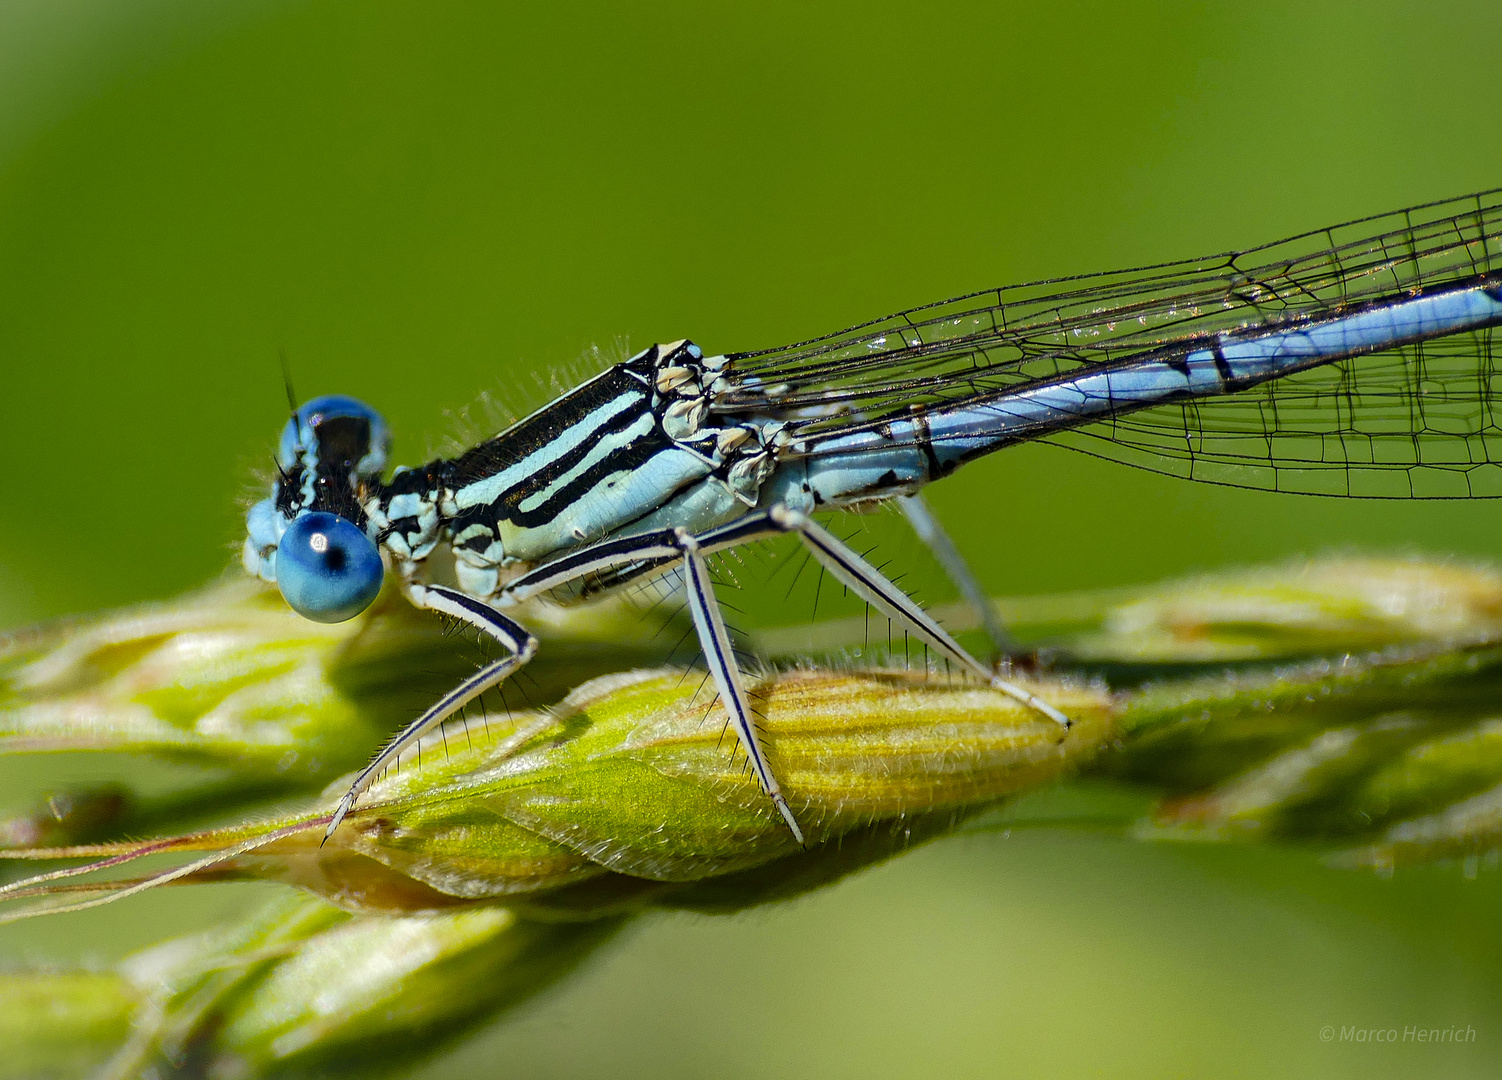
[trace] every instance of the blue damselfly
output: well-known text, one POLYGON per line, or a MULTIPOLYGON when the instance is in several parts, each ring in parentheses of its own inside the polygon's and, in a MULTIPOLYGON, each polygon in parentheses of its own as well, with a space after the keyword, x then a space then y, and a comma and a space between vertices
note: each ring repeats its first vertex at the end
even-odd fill
MULTIPOLYGON (((1021 441, 1041 439, 1144 468, 1210 482, 1309 494, 1381 498, 1461 498, 1502 496, 1502 439, 1492 407, 1502 388, 1493 364, 1492 329, 1502 323, 1502 192, 1490 192, 1348 223, 1243 252, 973 293, 781 348, 707 356, 689 340, 654 346, 614 366, 463 454, 386 475, 389 434, 376 412, 349 398, 321 397, 297 409, 282 435, 272 496, 251 509, 244 562, 308 618, 339 622, 369 606, 390 563, 411 601, 479 628, 506 650, 405 727, 356 778, 328 825, 331 833, 374 777, 425 733, 529 661, 537 640, 502 610, 534 597, 578 602, 681 565, 687 601, 709 669, 755 774, 796 837, 803 836, 763 752, 707 569, 707 554, 777 534, 793 532, 836 579, 965 670, 1067 727, 1064 715, 974 658, 882 574, 812 519, 814 513, 910 496, 968 460, 1021 441), (453 573, 440 581, 432 555, 442 550, 453 573)), ((909 511, 972 596, 976 590, 920 505, 909 511)))

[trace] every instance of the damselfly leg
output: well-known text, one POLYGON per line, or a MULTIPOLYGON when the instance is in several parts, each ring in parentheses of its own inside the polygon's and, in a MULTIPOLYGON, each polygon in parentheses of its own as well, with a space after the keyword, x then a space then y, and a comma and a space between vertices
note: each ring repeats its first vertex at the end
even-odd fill
POLYGON ((326 842, 352 808, 359 795, 369 787, 384 769, 426 734, 480 695, 499 684, 529 661, 536 652, 538 641, 523 626, 482 602, 455 590, 438 585, 412 588, 413 599, 430 610, 453 617, 481 631, 501 645, 508 654, 485 665, 458 685, 396 735, 356 777, 338 804, 325 833, 326 842))
POLYGON ((797 534, 809 551, 834 577, 879 611, 916 632, 922 639, 981 680, 1067 729, 1072 725, 1067 716, 1037 696, 1000 677, 966 651, 927 612, 860 555, 805 514, 778 505, 703 535, 699 541, 706 550, 718 550, 756 539, 789 532, 797 534))

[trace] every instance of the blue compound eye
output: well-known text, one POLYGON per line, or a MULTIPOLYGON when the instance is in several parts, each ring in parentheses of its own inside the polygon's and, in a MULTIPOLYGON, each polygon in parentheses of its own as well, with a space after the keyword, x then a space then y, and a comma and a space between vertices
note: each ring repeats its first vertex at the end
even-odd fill
POLYGON ((292 608, 310 620, 325 623, 344 622, 368 608, 380 590, 385 570, 375 544, 352 522, 329 512, 312 512, 299 517, 287 528, 277 548, 276 576, 282 594, 292 608))

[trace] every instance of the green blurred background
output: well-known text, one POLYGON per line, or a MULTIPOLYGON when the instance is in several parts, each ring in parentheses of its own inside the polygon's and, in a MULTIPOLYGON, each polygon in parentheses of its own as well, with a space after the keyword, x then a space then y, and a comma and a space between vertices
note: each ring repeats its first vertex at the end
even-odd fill
MULTIPOLYGON (((405 462, 445 445, 457 412, 486 390, 516 410, 547 399, 549 372, 578 373, 584 352, 690 336, 710 351, 758 348, 983 286, 1201 254, 1502 183, 1502 8, 1494 3, 1330 3, 553 5, 4 0, 0 9, 0 442, 10 490, 0 522, 0 625, 169 595, 223 571, 238 546, 242 506, 286 412, 277 350, 287 351, 299 395, 352 392, 386 412, 405 462)), ((433 1066, 431 1076, 1442 1076, 1489 1075, 1502 1047, 1502 882, 1442 867, 1384 879, 1324 869, 1304 852, 1159 846, 1035 833, 950 840, 806 900, 736 919, 652 918, 567 984, 433 1066), (1454 1026, 1477 1030, 1466 1046, 1326 1044, 1321 1027, 1454 1026)), ((1330 549, 1499 556, 1498 506, 1348 503, 1219 490, 1156 477, 1047 448, 1024 448, 975 464, 931 491, 936 508, 994 592, 1021 593, 1114 584, 1330 549)), ((217 886, 2 931, 0 954, 13 959, 108 956, 245 907, 258 888, 217 886)), ((895 519, 860 521, 928 600, 950 592, 895 519)), ((777 609, 781 588, 743 590, 744 621, 808 619, 811 594, 777 609)))

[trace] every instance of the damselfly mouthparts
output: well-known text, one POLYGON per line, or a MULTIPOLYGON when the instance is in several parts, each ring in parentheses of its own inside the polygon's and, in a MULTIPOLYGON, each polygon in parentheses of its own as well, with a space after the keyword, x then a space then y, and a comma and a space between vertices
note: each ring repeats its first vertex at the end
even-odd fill
MULTIPOLYGON (((374 777, 427 731, 528 662, 537 641, 502 610, 542 594, 578 601, 681 565, 688 604, 710 672, 756 775, 797 838, 803 836, 764 755, 705 562, 709 553, 780 533, 794 533, 838 580, 969 672, 1067 727, 1064 715, 977 661, 882 574, 811 519, 812 513, 912 495, 968 460, 1014 443, 1039 438, 1156 471, 1224 484, 1345 497, 1458 498, 1502 496, 1502 434, 1493 411, 1502 389, 1493 361, 1493 328, 1502 323, 1502 192, 1490 192, 1336 226, 1244 252, 974 293, 782 348, 708 356, 688 340, 655 346, 606 371, 460 456, 386 474, 388 434, 378 414, 351 398, 323 397, 298 408, 282 435, 272 496, 251 509, 243 561, 308 618, 340 622, 366 608, 380 587, 387 559, 413 603, 455 617, 493 637, 506 651, 414 720, 358 775, 330 822, 331 833, 374 777), (432 581, 430 555, 450 552, 457 572, 450 583, 432 581)), ((915 505, 920 534, 943 536, 915 505)), ((939 546, 942 557, 966 586, 963 568, 939 546)))

